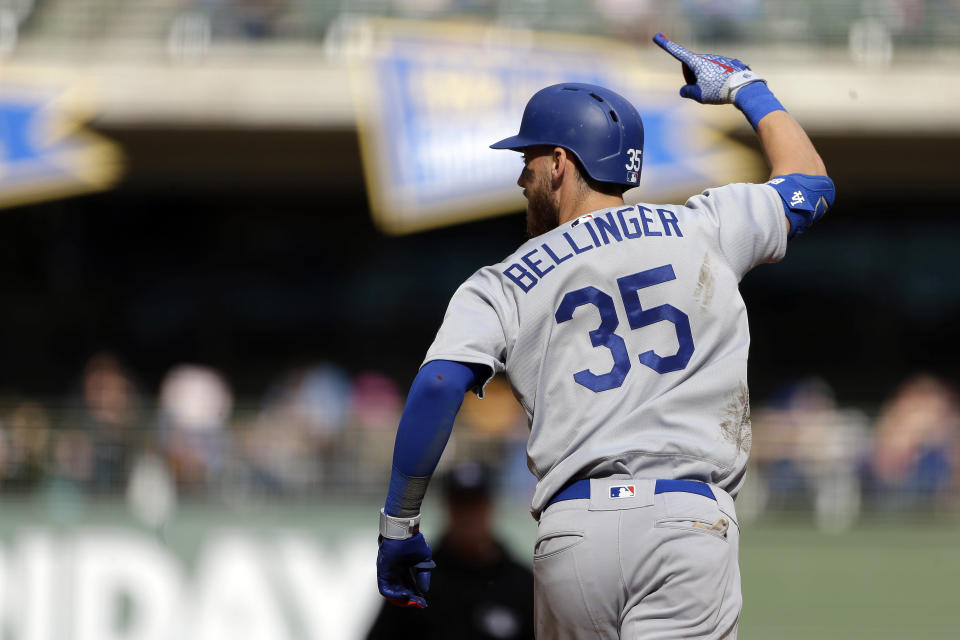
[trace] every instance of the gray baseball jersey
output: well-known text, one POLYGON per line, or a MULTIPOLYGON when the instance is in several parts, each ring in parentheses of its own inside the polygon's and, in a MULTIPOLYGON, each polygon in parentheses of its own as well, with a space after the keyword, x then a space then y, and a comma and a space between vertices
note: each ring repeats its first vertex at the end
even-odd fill
POLYGON ((751 442, 747 372, 749 337, 746 309, 737 288, 740 280, 755 265, 784 257, 788 231, 782 200, 772 187, 761 184, 733 184, 705 191, 682 206, 641 204, 595 211, 530 240, 502 262, 476 271, 456 292, 424 362, 441 359, 488 365, 494 374, 504 371, 529 419, 528 466, 538 479, 531 510, 538 518, 550 498, 571 479, 619 474, 635 477, 697 479, 716 484, 735 496, 741 486, 751 442))

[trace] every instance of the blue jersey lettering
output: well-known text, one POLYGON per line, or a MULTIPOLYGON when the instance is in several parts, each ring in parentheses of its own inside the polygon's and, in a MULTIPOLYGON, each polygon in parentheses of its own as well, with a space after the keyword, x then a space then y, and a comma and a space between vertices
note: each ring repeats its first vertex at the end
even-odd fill
POLYGON ((643 231, 646 236, 661 236, 662 233, 658 231, 651 231, 649 225, 655 221, 646 215, 653 212, 649 209, 640 205, 638 208, 640 212, 640 217, 642 221, 643 231))
POLYGON ((532 287, 536 285, 538 281, 536 277, 519 264, 515 263, 509 266, 503 273, 516 284, 519 286, 524 293, 528 292, 532 287))
POLYGON ((556 267, 553 264, 544 270, 539 269, 538 265, 542 264, 543 260, 534 260, 529 257, 537 253, 537 249, 535 249, 522 256, 522 261, 540 278, 556 267))

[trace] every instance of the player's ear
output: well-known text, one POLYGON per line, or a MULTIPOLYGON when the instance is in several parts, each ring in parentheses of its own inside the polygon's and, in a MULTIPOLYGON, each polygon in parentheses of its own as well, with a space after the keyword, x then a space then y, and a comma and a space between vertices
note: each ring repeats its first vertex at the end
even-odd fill
POLYGON ((564 175, 568 169, 568 155, 566 150, 561 147, 554 147, 551 156, 551 173, 552 177, 555 182, 562 180, 564 175))

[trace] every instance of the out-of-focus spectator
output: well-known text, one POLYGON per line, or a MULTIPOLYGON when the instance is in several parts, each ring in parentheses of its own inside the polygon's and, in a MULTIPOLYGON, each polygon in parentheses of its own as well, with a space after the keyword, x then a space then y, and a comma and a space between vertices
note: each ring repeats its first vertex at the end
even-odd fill
POLYGON ((183 61, 198 60, 207 55, 213 41, 244 39, 255 40, 268 39, 275 35, 278 21, 286 4, 283 0, 184 0, 182 10, 172 19, 167 36, 168 53, 174 58, 183 61))
POLYGON ((93 447, 91 440, 85 432, 79 429, 63 429, 55 431, 51 461, 52 471, 49 484, 54 488, 60 488, 81 489, 86 487, 92 475, 93 457, 93 447))
POLYGON ((351 393, 351 413, 354 423, 366 429, 381 431, 385 430, 394 433, 403 404, 399 389, 395 382, 383 373, 376 371, 364 371, 355 376, 351 393))
POLYGON ((927 21, 927 0, 886 0, 882 7, 882 13, 895 33, 909 32, 921 29, 927 21))
POLYGON ((333 472, 333 478, 347 480, 352 486, 374 488, 379 485, 385 471, 390 469, 392 462, 393 442, 403 406, 403 399, 399 388, 393 380, 379 371, 364 371, 354 377, 350 400, 350 426, 340 443, 342 449, 336 456, 328 456, 328 463, 333 472))
POLYGON ((485 388, 483 400, 471 393, 467 394, 458 417, 461 424, 454 431, 455 445, 469 451, 471 456, 497 462, 501 469, 505 487, 517 497, 531 497, 537 480, 530 472, 527 465, 526 448, 529 432, 526 412, 516 399, 504 376, 495 376, 485 388))
POLYGON ((592 0, 595 8, 604 18, 611 34, 623 37, 642 37, 646 40, 663 27, 655 27, 654 23, 662 19, 664 12, 663 2, 659 0, 592 0))
POLYGON ((74 482, 96 491, 121 491, 125 486, 131 456, 142 435, 139 422, 140 401, 136 387, 129 373, 113 353, 101 352, 92 356, 85 365, 82 375, 79 413, 70 412, 63 429, 55 432, 53 459, 54 472, 59 479, 74 482))
POLYGON ((248 38, 257 39, 267 38, 274 35, 276 20, 282 9, 284 2, 280 0, 234 0, 234 10, 237 16, 237 20, 241 33, 248 38))
POLYGON ((918 375, 904 382, 883 407, 877 420, 873 447, 868 466, 868 477, 882 505, 889 507, 912 506, 944 498, 956 490, 960 431, 960 411, 956 390, 941 380, 929 375, 918 375))
POLYGON ((120 433, 135 421, 139 407, 139 400, 135 386, 129 374, 114 354, 103 352, 91 357, 84 368, 82 380, 82 390, 83 402, 90 420, 107 432, 120 433))
POLYGON ((474 460, 454 464, 444 479, 443 485, 448 521, 446 531, 434 549, 433 557, 437 566, 432 572, 430 591, 427 595, 428 608, 398 607, 385 602, 368 636, 368 640, 395 640, 399 638, 414 638, 422 640, 506 640, 533 639, 533 575, 529 568, 513 560, 493 531, 493 486, 490 469, 474 460))
POLYGON ((0 424, 0 482, 6 491, 29 491, 40 487, 47 471, 50 438, 51 440, 49 415, 44 407, 34 401, 18 398, 4 398, 0 424))
POLYGON ((763 7, 761 0, 684 0, 681 4, 683 13, 689 22, 695 39, 715 42, 729 42, 742 40, 750 34, 750 30, 761 15, 763 7))
POLYGON ((351 387, 349 377, 340 367, 331 363, 323 363, 299 369, 286 376, 268 393, 264 408, 259 417, 244 433, 244 449, 258 487, 269 492, 300 494, 316 488, 323 478, 323 452, 331 448, 346 425, 350 404, 351 387))
POLYGON ((161 444, 178 485, 187 490, 205 489, 223 467, 230 453, 227 426, 233 410, 233 395, 223 375, 210 367, 182 364, 169 369, 161 384, 159 398, 159 421, 161 444))
POLYGON ((391 3, 400 15, 423 17, 438 13, 442 13, 449 12, 454 9, 454 4, 453 0, 392 0, 391 3))
POLYGON ((35 7, 35 0, 0 0, 0 58, 8 56, 15 50, 19 37, 19 33, 23 26, 34 11, 35 7))
POLYGON ((213 25, 214 36, 221 35, 228 37, 240 36, 252 39, 262 39, 273 35, 275 22, 284 5, 283 0, 193 0, 194 9, 198 12, 206 15, 213 25))
POLYGON ((842 530, 855 522, 860 510, 860 490, 857 465, 868 445, 867 417, 858 410, 838 408, 833 391, 825 381, 814 378, 788 385, 768 407, 756 411, 753 420, 753 459, 765 506, 775 510, 813 508, 819 525, 826 530, 842 530))
POLYGON ((525 425, 526 421, 525 413, 513 394, 506 380, 501 376, 495 376, 484 389, 484 395, 482 399, 471 393, 466 396, 459 415, 468 427, 481 436, 493 439, 497 439, 511 432, 518 424, 525 425))
POLYGON ((293 424, 319 441, 326 443, 334 440, 345 427, 350 409, 351 382, 345 371, 338 365, 331 363, 322 363, 293 371, 268 394, 268 412, 289 424, 293 424))
POLYGON ((166 460, 155 452, 147 451, 138 456, 133 463, 126 493, 127 503, 132 514, 142 523, 155 529, 160 527, 169 520, 175 509, 177 502, 177 496, 175 483, 166 460))

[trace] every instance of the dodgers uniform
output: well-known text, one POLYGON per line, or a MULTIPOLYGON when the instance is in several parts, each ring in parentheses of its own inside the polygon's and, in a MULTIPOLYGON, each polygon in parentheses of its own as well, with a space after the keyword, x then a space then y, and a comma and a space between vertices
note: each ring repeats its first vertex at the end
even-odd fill
MULTIPOLYGON (((605 589, 609 598, 588 597, 620 610, 631 591, 617 565, 641 563, 650 551, 650 529, 659 525, 684 552, 675 557, 654 554, 647 566, 633 566, 639 581, 649 582, 656 570, 675 572, 685 562, 704 563, 700 550, 724 566, 697 599, 675 605, 697 609, 699 600, 731 594, 729 628, 733 628, 739 608, 739 573, 736 560, 736 522, 732 498, 741 487, 751 440, 747 381, 748 321, 737 283, 753 266, 783 258, 788 231, 781 196, 769 185, 733 184, 705 191, 682 206, 640 204, 592 212, 531 240, 499 264, 480 269, 457 290, 425 362, 441 359, 481 364, 506 375, 529 419, 528 464, 538 480, 531 511, 540 521, 540 536, 535 553, 540 605, 550 602, 550 611, 539 611, 540 624, 601 624, 602 617, 575 611, 585 599, 573 597, 578 589, 605 589), (710 484, 717 500, 686 492, 653 493, 655 479, 694 479, 710 484), (587 499, 549 503, 566 485, 583 478, 606 479, 587 499), (621 513, 633 520, 626 540, 609 539, 619 528, 608 520, 621 513)), ((651 605, 649 618, 661 615, 663 607, 651 605)), ((538 638, 550 638, 549 629, 540 628, 538 638)), ((650 620, 639 620, 651 635, 650 620)))
MULTIPOLYGON (((735 638, 741 602, 738 561, 739 529, 733 501, 742 484, 751 442, 747 380, 748 322, 737 284, 751 267, 783 258, 788 238, 802 233, 830 208, 836 193, 814 148, 793 119, 777 115, 761 130, 760 121, 783 108, 762 79, 739 60, 711 54, 694 54, 659 34, 653 40, 682 62, 686 83, 679 94, 705 104, 736 104, 759 134, 776 176, 765 184, 733 184, 708 190, 682 205, 620 204, 571 219, 555 210, 558 226, 533 238, 499 264, 480 269, 458 289, 412 388, 398 428, 389 490, 380 521, 377 588, 395 605, 425 607, 432 561, 429 547, 419 530, 421 502, 465 392, 472 387, 478 394, 493 374, 504 372, 529 419, 528 463, 538 482, 531 509, 540 526, 534 553, 536 633, 539 640, 735 638)), ((642 162, 644 126, 636 109, 624 97, 596 85, 564 83, 541 89, 527 103, 518 134, 490 146, 505 149, 553 148, 552 163, 534 151, 518 181, 529 200, 528 215, 543 215, 542 199, 565 193, 559 171, 567 156, 603 203, 617 201, 610 195, 637 183, 642 162)))

